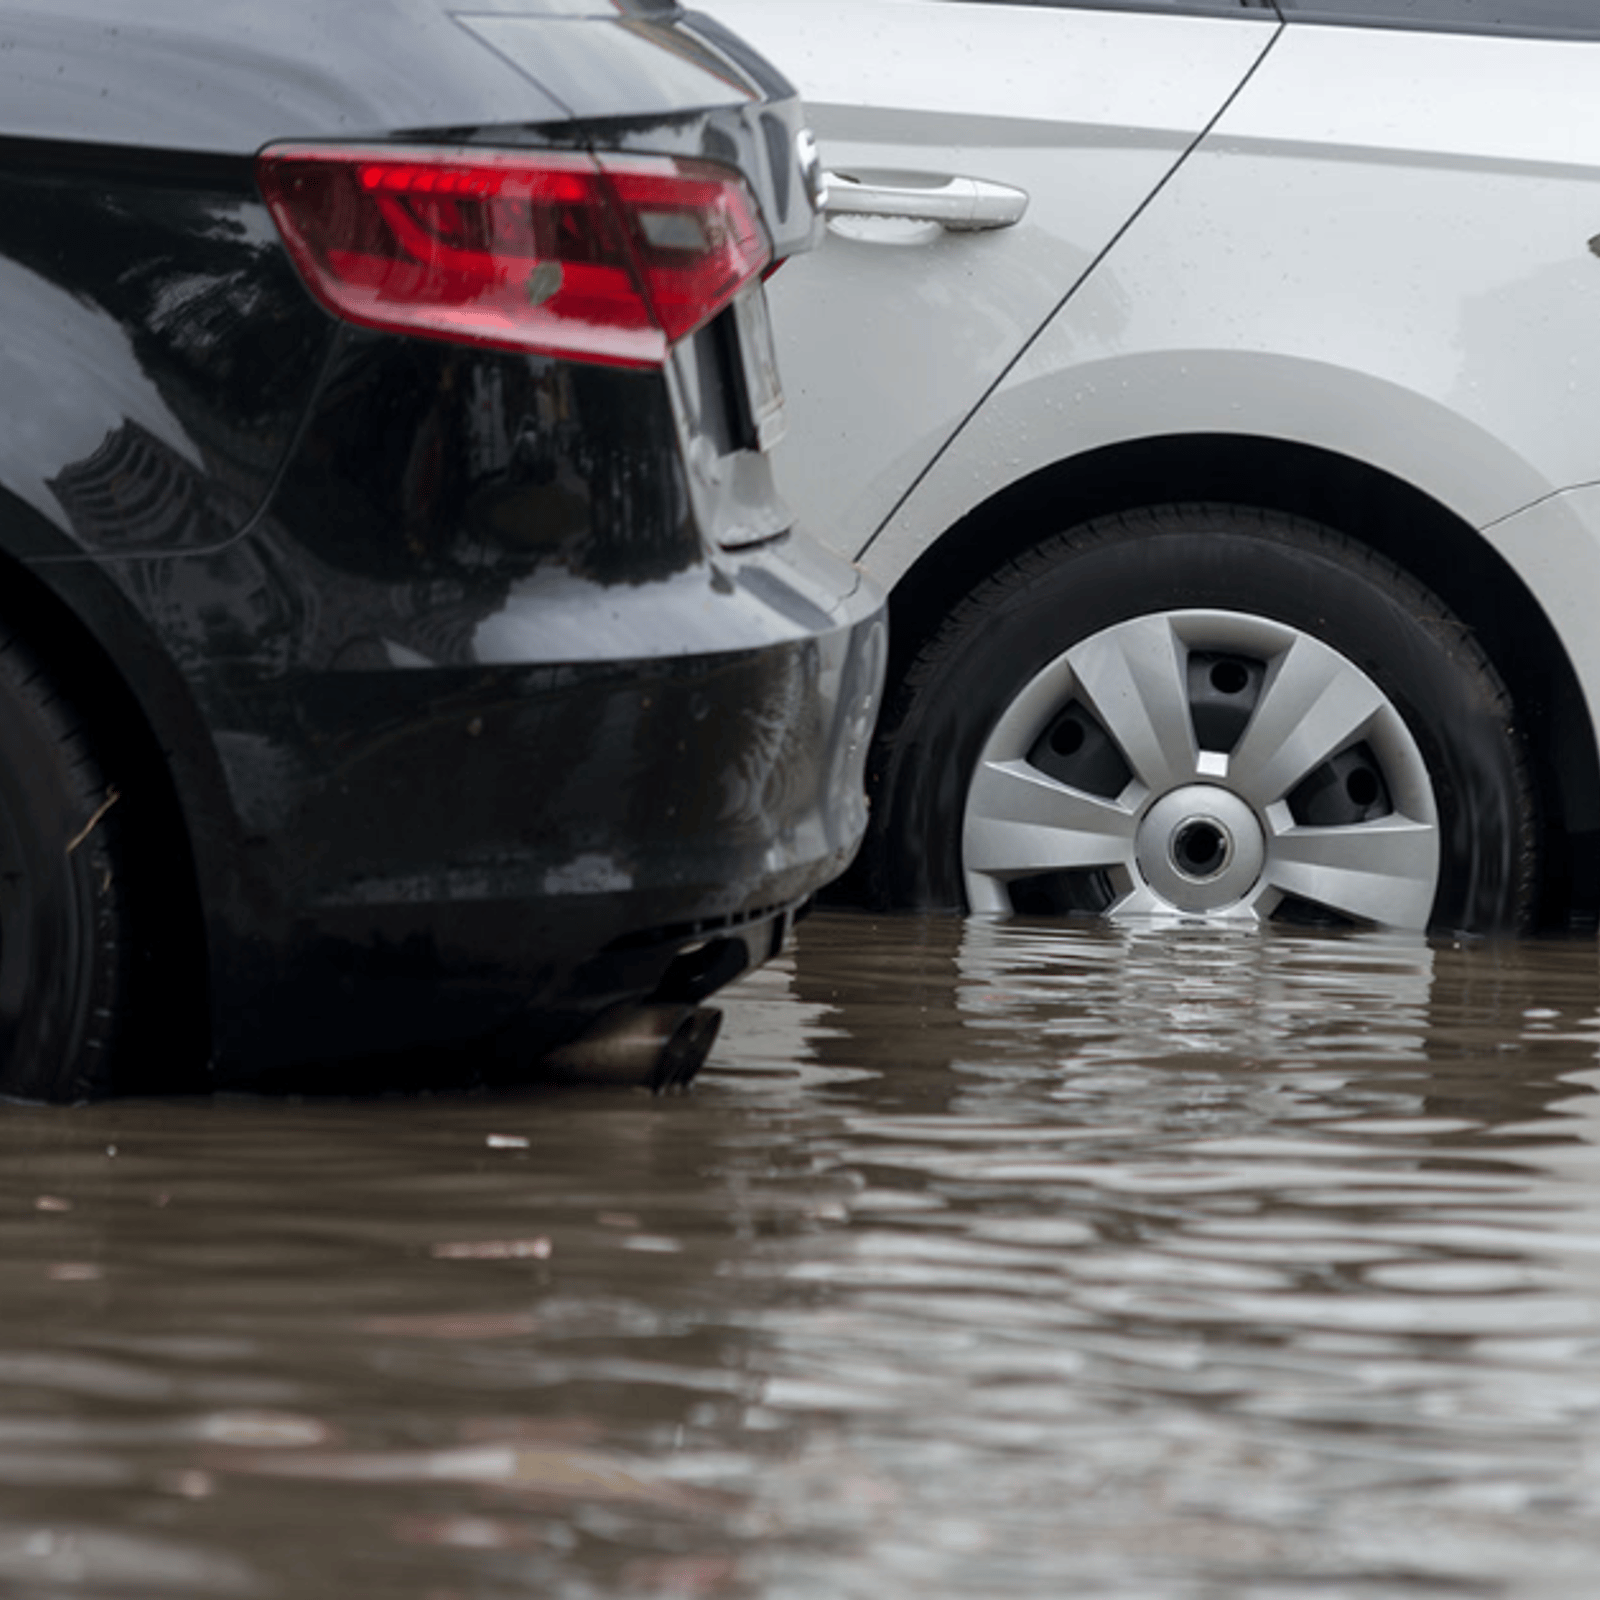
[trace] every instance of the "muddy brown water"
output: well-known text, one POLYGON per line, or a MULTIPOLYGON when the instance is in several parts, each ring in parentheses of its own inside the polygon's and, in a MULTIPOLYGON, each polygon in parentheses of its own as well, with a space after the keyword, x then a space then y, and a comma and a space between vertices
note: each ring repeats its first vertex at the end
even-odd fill
POLYGON ((822 914, 804 924, 793 954, 735 990, 712 1062, 687 1096, 563 1091, 325 1101, 239 1098, 57 1110, 0 1106, 0 1595, 35 1597, 494 1600, 504 1597, 1128 1597, 1132 1600, 1416 1600, 1444 1596, 1591 1600, 1600 1590, 1600 969, 1594 944, 1478 946, 1189 930, 1140 932, 822 914))

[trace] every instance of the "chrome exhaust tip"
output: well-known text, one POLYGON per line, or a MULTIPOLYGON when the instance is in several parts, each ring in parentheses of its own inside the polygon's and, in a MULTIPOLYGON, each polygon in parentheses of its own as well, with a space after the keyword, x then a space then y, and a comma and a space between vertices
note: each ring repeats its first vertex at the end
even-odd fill
POLYGON ((715 1007, 675 1005, 625 1006, 599 1017, 584 1033, 541 1058, 541 1068, 550 1076, 567 1083, 621 1087, 647 1087, 657 1094, 687 1087, 699 1071, 716 1041, 723 1013, 715 1007))

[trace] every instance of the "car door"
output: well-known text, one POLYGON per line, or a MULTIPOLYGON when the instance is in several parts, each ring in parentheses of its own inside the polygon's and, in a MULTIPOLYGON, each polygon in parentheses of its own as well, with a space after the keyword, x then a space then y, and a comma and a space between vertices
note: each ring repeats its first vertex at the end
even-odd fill
POLYGON ((776 454, 780 485, 802 523, 852 556, 860 551, 989 390, 1220 113, 1268 48, 1279 26, 1273 6, 1253 0, 1153 0, 1093 5, 1064 0, 999 5, 988 0, 712 0, 717 16, 770 57, 801 88, 831 181, 828 235, 821 250, 786 265, 769 286, 790 413, 788 435, 776 454))

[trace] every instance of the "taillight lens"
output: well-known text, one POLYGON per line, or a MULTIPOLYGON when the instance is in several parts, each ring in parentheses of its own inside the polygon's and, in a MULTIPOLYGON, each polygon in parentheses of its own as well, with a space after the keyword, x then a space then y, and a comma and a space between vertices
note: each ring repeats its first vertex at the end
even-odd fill
POLYGON ((768 265, 771 252, 752 197, 738 174, 709 162, 611 154, 275 146, 258 157, 259 183, 285 243, 312 292, 336 315, 367 327, 618 365, 657 366, 671 345, 707 322, 768 265))

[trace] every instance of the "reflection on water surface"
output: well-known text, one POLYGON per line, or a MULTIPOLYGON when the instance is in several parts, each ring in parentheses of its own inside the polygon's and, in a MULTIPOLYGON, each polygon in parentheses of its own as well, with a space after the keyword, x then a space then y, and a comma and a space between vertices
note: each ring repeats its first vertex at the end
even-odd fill
POLYGON ((796 954, 736 990, 714 1059, 689 1097, 556 1093, 316 1103, 245 1099, 0 1113, 0 1592, 30 1596, 769 1597, 1124 1596, 1147 1600, 1591 1597, 1600 1563, 1600 991, 1592 944, 1452 948, 1408 941, 819 916, 803 925, 796 954))

